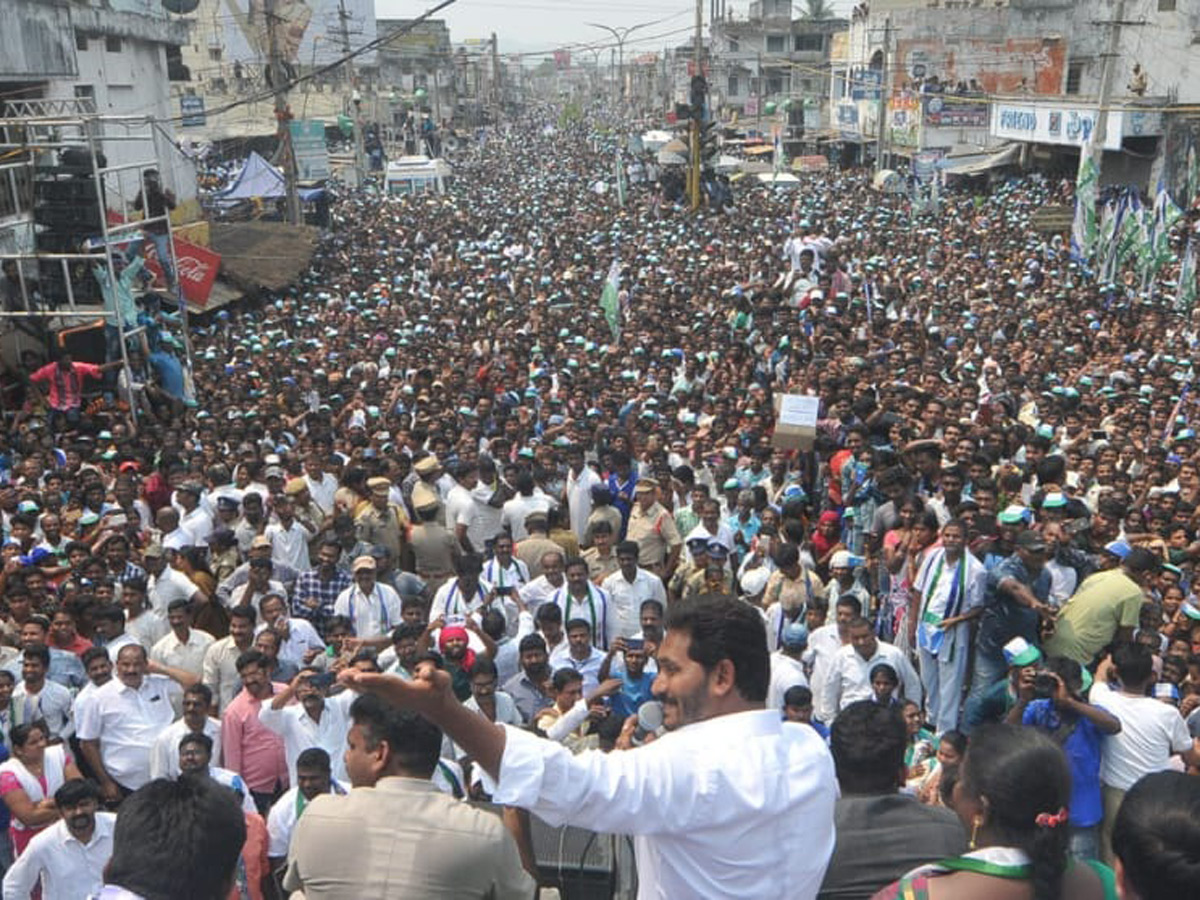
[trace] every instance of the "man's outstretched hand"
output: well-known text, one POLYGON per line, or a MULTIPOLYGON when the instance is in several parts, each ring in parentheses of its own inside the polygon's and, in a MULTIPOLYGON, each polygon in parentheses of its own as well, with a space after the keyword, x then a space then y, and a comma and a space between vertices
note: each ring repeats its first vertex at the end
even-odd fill
POLYGON ((450 675, 427 660, 417 665, 413 680, 405 680, 396 675, 361 671, 353 668, 343 669, 338 676, 338 682, 360 693, 372 693, 391 704, 400 708, 413 711, 436 721, 438 711, 445 709, 447 704, 455 703, 450 675))

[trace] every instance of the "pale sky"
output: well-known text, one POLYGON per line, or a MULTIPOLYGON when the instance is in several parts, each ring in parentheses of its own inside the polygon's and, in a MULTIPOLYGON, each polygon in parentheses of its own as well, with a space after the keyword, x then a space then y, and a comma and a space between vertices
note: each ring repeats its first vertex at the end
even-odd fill
MULTIPOLYGON (((614 38, 602 29, 588 26, 590 22, 602 23, 618 29, 648 23, 632 32, 625 42, 625 55, 658 50, 685 42, 694 29, 695 4, 686 0, 459 0, 436 16, 447 21, 452 42, 457 43, 469 38, 486 39, 495 30, 500 53, 551 51, 556 48, 575 43, 614 45, 614 38)), ((435 5, 438 0, 375 0, 376 15, 381 18, 413 18, 435 5)), ((840 14, 847 16, 854 0, 833 0, 831 5, 840 14)), ((730 0, 729 7, 745 14, 750 0, 730 0)), ((707 33, 709 0, 701 0, 707 33)), ((800 9, 803 5, 796 1, 793 8, 800 9)))

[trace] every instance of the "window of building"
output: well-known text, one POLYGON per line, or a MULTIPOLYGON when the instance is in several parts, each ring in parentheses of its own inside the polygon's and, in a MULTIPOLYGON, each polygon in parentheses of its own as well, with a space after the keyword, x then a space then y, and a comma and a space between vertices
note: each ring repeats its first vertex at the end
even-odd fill
POLYGON ((766 51, 769 53, 780 53, 785 52, 786 48, 785 39, 783 35, 769 35, 766 39, 766 51))
POLYGON ((734 38, 730 38, 728 42, 728 48, 729 52, 734 53, 739 52, 740 48, 739 41, 734 38))
POLYGON ((728 77, 727 92, 730 96, 737 96, 739 93, 739 79, 737 75, 731 75, 728 77))
POLYGON ((823 50, 823 36, 819 34, 798 34, 794 36, 794 50, 798 52, 819 52, 823 50))
POLYGON ((88 48, 88 38, 86 34, 80 31, 75 31, 75 42, 77 50, 85 52, 88 48))
POLYGON ((114 53, 120 53, 122 50, 122 39, 118 36, 110 36, 105 36, 105 48, 107 52, 114 53))
POLYGON ((784 90, 782 77, 776 76, 772 76, 767 78, 767 93, 771 95, 782 93, 784 90))
POLYGON ((95 89, 93 85, 78 84, 74 86, 74 95, 76 99, 95 100, 95 89))
POLYGON ((1065 90, 1065 94, 1080 94, 1083 72, 1086 64, 1083 61, 1070 62, 1068 66, 1065 90))
POLYGON ((1177 0, 1158 0, 1158 11, 1163 12, 1172 12, 1176 11, 1177 4, 1177 0))
POLYGON ((219 62, 222 58, 222 48, 218 47, 209 47, 208 52, 209 60, 219 62))

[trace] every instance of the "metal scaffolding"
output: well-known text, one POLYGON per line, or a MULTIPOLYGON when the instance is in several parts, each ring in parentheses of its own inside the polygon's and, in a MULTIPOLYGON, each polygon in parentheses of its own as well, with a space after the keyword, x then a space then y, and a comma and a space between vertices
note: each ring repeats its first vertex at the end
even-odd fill
MULTIPOLYGON (((174 285, 168 277, 167 293, 178 305, 187 372, 192 371, 192 349, 188 331, 187 304, 182 294, 169 209, 157 216, 149 215, 149 203, 143 203, 145 216, 131 219, 133 199, 144 190, 146 170, 165 171, 159 160, 155 124, 147 117, 96 115, 89 101, 35 101, 41 105, 15 109, 12 103, 5 105, 7 116, 0 119, 0 160, 8 160, 0 168, 13 190, 17 190, 19 169, 27 169, 32 251, 2 254, 0 260, 16 260, 23 310, 0 310, 0 319, 57 319, 64 324, 74 320, 103 320, 117 329, 123 370, 130 393, 128 399, 133 422, 137 423, 137 404, 132 394, 133 379, 126 342, 144 330, 123 320, 117 289, 117 244, 129 241, 128 235, 149 225, 162 224, 166 229, 169 260, 159 260, 160 267, 173 273, 174 285), (62 170, 64 152, 86 157, 99 215, 92 238, 76 252, 39 252, 36 237, 47 230, 37 222, 35 191, 36 174, 52 174, 62 170), (91 268, 99 263, 107 269, 112 305, 77 302, 78 278, 74 284, 71 266, 83 263, 85 279, 95 278, 91 268), (37 260, 40 272, 55 264, 61 267, 64 296, 41 297, 43 309, 35 302, 23 263, 37 260), (103 148, 117 143, 147 146, 146 157, 109 166, 103 148)), ((63 328, 60 335, 74 329, 63 328)))

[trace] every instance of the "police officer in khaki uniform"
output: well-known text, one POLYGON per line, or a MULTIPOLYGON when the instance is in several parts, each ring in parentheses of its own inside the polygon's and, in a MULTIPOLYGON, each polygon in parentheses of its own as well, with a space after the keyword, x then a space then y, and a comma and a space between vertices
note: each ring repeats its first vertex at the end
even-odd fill
POLYGON ((682 599, 687 584, 690 578, 698 572, 703 572, 708 560, 707 552, 708 546, 708 539, 701 537, 695 537, 687 540, 688 559, 677 567, 668 584, 668 596, 671 601, 677 601, 682 599))
POLYGON ((626 537, 639 545, 639 566, 667 580, 673 572, 677 564, 683 542, 671 514, 657 500, 658 482, 652 478, 643 478, 637 484, 635 491, 635 504, 630 515, 626 537))
POLYGON ((440 523, 440 506, 437 493, 424 482, 418 482, 413 486, 412 501, 418 523, 411 529, 409 540, 414 557, 417 575, 427 582, 430 592, 436 591, 445 581, 454 576, 457 561, 461 553, 461 547, 455 536, 440 523))
POLYGON ((406 546, 410 523, 403 509, 390 501, 389 494, 392 484, 388 478, 374 477, 367 480, 370 503, 356 518, 357 537, 361 541, 371 545, 378 545, 386 548, 393 566, 412 571, 411 550, 406 546))

